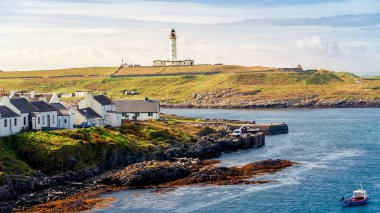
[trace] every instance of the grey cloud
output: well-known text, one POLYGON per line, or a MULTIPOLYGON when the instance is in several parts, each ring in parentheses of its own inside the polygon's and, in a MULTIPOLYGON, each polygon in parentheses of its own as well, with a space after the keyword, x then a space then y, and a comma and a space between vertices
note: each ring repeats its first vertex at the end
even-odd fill
POLYGON ((352 14, 336 16, 325 17, 315 18, 291 18, 259 19, 249 19, 233 23, 229 23, 227 24, 259 25, 263 25, 286 26, 319 26, 340 27, 353 28, 375 26, 380 24, 380 13, 376 13, 372 14, 352 14))

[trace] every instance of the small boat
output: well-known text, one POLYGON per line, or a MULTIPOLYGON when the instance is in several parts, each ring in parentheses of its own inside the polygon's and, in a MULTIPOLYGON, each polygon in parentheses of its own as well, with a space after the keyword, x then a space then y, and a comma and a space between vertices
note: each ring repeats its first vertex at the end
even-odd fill
POLYGON ((344 208, 345 207, 358 206, 362 205, 366 205, 368 202, 369 197, 368 196, 367 192, 361 187, 362 188, 354 191, 353 190, 353 194, 352 198, 348 199, 345 199, 343 196, 341 202, 344 208))

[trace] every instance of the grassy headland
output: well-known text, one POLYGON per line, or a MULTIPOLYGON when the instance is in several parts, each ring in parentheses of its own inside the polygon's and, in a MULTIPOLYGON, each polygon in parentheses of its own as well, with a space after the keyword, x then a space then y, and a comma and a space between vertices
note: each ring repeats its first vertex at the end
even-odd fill
MULTIPOLYGON (((69 170, 72 170, 97 167, 105 160, 109 152, 122 149, 136 155, 140 153, 147 156, 153 151, 155 147, 167 147, 174 141, 184 143, 191 139, 191 134, 181 130, 181 126, 176 127, 168 122, 147 122, 143 124, 127 124, 112 130, 98 127, 86 129, 66 130, 43 132, 28 132, 0 139, 0 177, 7 175, 26 175, 31 174, 34 170, 39 170, 47 174, 55 174, 69 170)), ((198 131, 195 127, 186 131, 198 131)))
POLYGON ((104 90, 113 99, 139 99, 147 96, 153 99, 159 99, 166 103, 179 103, 192 100, 194 94, 219 91, 234 91, 245 95, 222 97, 224 99, 232 101, 237 100, 265 101, 276 100, 284 100, 296 98, 313 97, 329 100, 363 98, 380 98, 380 79, 365 79, 346 72, 335 72, 323 70, 316 72, 299 73, 293 72, 280 72, 273 68, 212 65, 212 66, 177 67, 134 67, 121 69, 117 75, 127 75, 144 74, 149 76, 114 78, 110 78, 110 74, 114 73, 118 68, 88 68, 46 71, 22 72, 0 72, 0 87, 6 91, 15 90, 29 90, 34 89, 38 92, 73 92, 77 90, 104 90), (122 94, 122 90, 132 90, 137 91, 139 95, 127 96, 122 94), (157 74, 171 74, 171 73, 184 75, 162 76, 153 76, 157 74), (204 76, 205 72, 219 72, 204 76), (45 78, 26 78, 30 77, 41 76, 45 78), (47 76, 57 76, 51 79, 47 76), (6 79, 12 76, 12 80, 6 79), (190 72, 193 74, 185 74, 190 72))

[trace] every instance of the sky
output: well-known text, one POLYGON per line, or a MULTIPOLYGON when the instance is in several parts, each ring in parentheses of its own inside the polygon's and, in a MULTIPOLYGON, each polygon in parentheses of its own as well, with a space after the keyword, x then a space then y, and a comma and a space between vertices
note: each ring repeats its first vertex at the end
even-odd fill
POLYGON ((231 1, 223 0, 186 0, 182 1, 168 0, 0 0, 0 70, 8 71, 15 70, 31 70, 103 66, 119 66, 123 57, 127 63, 152 65, 154 59, 169 59, 169 33, 173 27, 177 32, 178 38, 177 42, 179 59, 193 59, 199 64, 212 64, 217 63, 252 66, 287 67, 294 67, 299 64, 308 69, 324 69, 353 72, 357 74, 368 75, 380 75, 380 1, 376 0, 238 0, 231 1))

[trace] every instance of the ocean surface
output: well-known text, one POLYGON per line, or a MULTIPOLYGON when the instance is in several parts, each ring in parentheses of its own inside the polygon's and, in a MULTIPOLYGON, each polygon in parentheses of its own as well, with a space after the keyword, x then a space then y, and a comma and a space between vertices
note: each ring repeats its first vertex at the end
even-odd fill
POLYGON ((267 123, 286 122, 289 126, 290 134, 271 136, 267 136, 264 148, 245 150, 230 154, 224 154, 219 158, 224 166, 235 166, 266 159, 288 159, 301 164, 276 174, 261 177, 258 179, 271 179, 273 183, 263 185, 190 187, 179 188, 165 193, 156 193, 151 190, 131 190, 101 195, 105 197, 113 197, 117 199, 110 207, 92 212, 218 212, 279 212, 283 213, 292 212, 380 212, 380 109, 295 109, 273 110, 220 110, 186 109, 164 109, 165 113, 196 117, 237 119, 267 123), (339 201, 342 196, 349 197, 354 189, 358 188, 361 183, 368 192, 370 197, 370 203, 366 206, 347 208, 341 208, 339 201))

